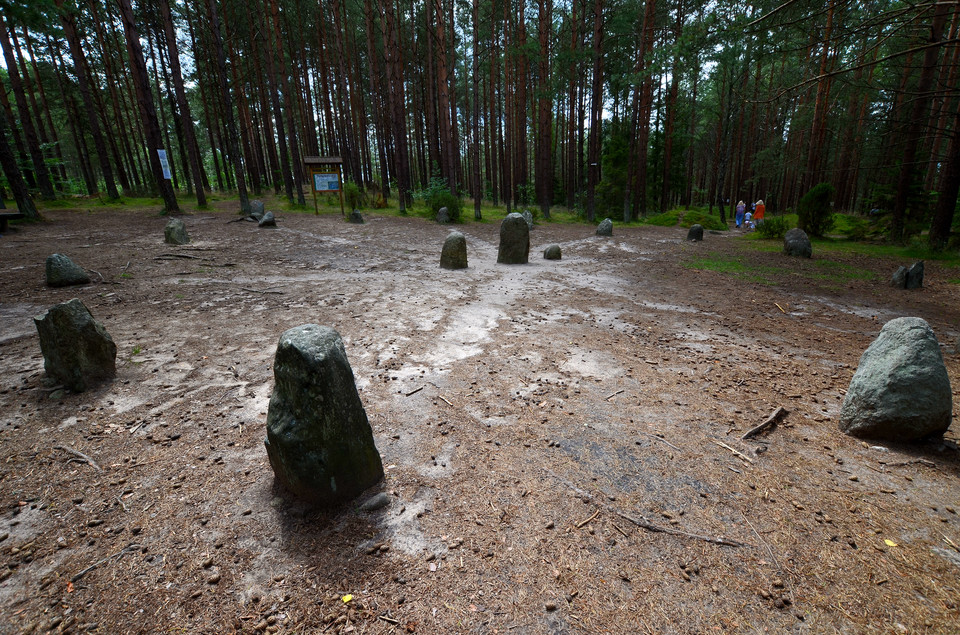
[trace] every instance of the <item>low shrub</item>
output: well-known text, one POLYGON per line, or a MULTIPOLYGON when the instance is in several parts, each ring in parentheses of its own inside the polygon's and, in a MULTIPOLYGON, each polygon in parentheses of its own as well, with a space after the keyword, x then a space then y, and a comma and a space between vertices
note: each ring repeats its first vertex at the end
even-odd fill
POLYGON ((815 186, 802 197, 798 205, 798 227, 811 236, 822 237, 833 228, 834 221, 834 215, 831 208, 831 200, 835 190, 831 184, 824 182, 815 186))
POLYGON ((680 223, 682 227, 690 227, 695 224, 699 224, 707 230, 728 230, 729 228, 726 223, 722 222, 718 216, 713 216, 705 212, 692 210, 685 213, 680 223))
POLYGON ((787 218, 783 217, 768 217, 756 226, 756 231, 760 237, 767 239, 783 239, 787 231, 792 228, 787 218))

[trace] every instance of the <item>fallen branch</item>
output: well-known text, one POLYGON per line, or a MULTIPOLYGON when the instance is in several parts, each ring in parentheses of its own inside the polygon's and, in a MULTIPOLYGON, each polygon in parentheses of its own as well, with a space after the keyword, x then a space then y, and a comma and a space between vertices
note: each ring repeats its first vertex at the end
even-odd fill
POLYGON ((643 432, 639 432, 639 434, 650 437, 654 439, 658 440, 672 448, 679 451, 682 451, 682 449, 663 438, 656 435, 643 432))
POLYGON ((593 515, 586 519, 576 524, 577 529, 581 528, 599 516, 600 510, 599 507, 593 515))
POLYGON ((754 461, 744 454, 738 450, 722 442, 717 441, 713 440, 712 442, 717 445, 723 448, 728 450, 736 456, 749 463, 753 465, 754 461))
POLYGON ((622 389, 621 389, 610 395, 604 399, 608 401, 614 397, 626 391, 622 389))
POLYGON ((249 288, 241 287, 241 290, 255 293, 266 294, 279 294, 281 295, 285 292, 271 289, 264 290, 260 290, 249 288))
POLYGON ((389 616, 383 615, 379 615, 378 618, 391 624, 396 625, 400 624, 400 621, 396 619, 388 617, 389 616))
POLYGON ((453 407, 453 404, 444 397, 442 395, 438 395, 439 398, 443 401, 449 406, 453 407))
POLYGON ((750 545, 727 539, 723 537, 712 537, 683 531, 651 523, 641 516, 636 517, 605 503, 598 501, 596 497, 549 470, 544 470, 548 474, 566 486, 579 496, 597 505, 643 529, 657 533, 662 533, 696 539, 714 544, 736 547, 749 547, 750 545))
POLYGON ((782 313, 786 314, 786 312, 778 303, 774 303, 777 308, 781 310, 782 313))
POLYGON ((164 260, 183 259, 206 260, 206 259, 198 256, 194 256, 185 254, 173 254, 168 253, 164 254, 161 254, 153 258, 156 260, 164 260))
POLYGON ((405 394, 406 398, 407 397, 411 396, 421 391, 425 388, 425 386, 421 386, 405 394))
POLYGON ((102 559, 73 576, 70 581, 73 582, 77 582, 87 574, 110 560, 115 558, 119 560, 123 555, 139 550, 141 547, 137 544, 131 544, 118 552, 102 559))
POLYGON ((790 412, 781 406, 780 406, 763 422, 757 426, 751 429, 742 435, 741 440, 745 440, 755 436, 768 428, 771 428, 780 422, 788 413, 790 412))
POLYGON ((99 472, 103 472, 103 469, 91 458, 85 454, 72 448, 63 446, 55 446, 54 449, 63 451, 74 456, 87 463, 99 472))

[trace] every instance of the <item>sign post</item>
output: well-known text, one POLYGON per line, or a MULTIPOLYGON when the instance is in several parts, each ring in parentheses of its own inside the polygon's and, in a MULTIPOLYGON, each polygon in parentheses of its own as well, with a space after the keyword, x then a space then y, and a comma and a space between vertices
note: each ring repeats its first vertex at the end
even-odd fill
POLYGON ((162 170, 162 174, 164 179, 169 180, 172 178, 171 169, 168 159, 167 154, 165 149, 158 149, 157 151, 162 170))
POLYGON ((337 192, 339 196, 342 216, 345 214, 344 207, 342 166, 342 157, 309 157, 304 157, 304 163, 310 174, 311 184, 315 205, 315 214, 319 214, 317 194, 327 192, 337 192))

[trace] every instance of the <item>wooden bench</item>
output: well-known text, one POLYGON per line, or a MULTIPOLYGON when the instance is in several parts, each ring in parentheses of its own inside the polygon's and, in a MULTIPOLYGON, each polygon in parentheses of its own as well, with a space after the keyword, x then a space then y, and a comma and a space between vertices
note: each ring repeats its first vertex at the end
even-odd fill
POLYGON ((0 212, 0 234, 5 233, 8 227, 8 220, 17 220, 22 219, 26 216, 24 214, 16 212, 0 212))

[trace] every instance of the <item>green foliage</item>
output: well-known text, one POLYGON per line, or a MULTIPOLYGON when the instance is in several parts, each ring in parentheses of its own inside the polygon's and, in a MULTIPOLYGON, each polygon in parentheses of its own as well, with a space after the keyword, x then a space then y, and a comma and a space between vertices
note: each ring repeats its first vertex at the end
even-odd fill
POLYGON ((660 214, 649 216, 641 221, 645 224, 660 226, 676 226, 679 221, 679 210, 671 210, 671 211, 660 214))
POLYGON ((440 177, 433 177, 424 189, 413 192, 413 198, 422 201, 431 217, 435 218, 440 208, 447 207, 452 222, 459 223, 461 218, 462 204, 461 199, 450 192, 448 182, 440 177))
POLYGON ((822 237, 833 228, 834 220, 831 205, 831 200, 834 194, 834 187, 829 183, 820 183, 812 188, 800 200, 798 206, 798 227, 812 236, 822 237))
POLYGON ((691 210, 684 213, 680 223, 682 227, 688 228, 695 224, 699 224, 707 230, 715 230, 724 231, 729 229, 728 225, 720 220, 718 216, 713 216, 705 212, 696 210, 691 210))
POLYGON ((347 210, 363 209, 367 203, 367 195, 355 182, 348 180, 343 183, 343 192, 345 205, 347 210))
POLYGON ((787 231, 791 228, 791 224, 786 217, 782 216, 766 218, 756 227, 756 232, 761 238, 770 239, 783 239, 787 231))

